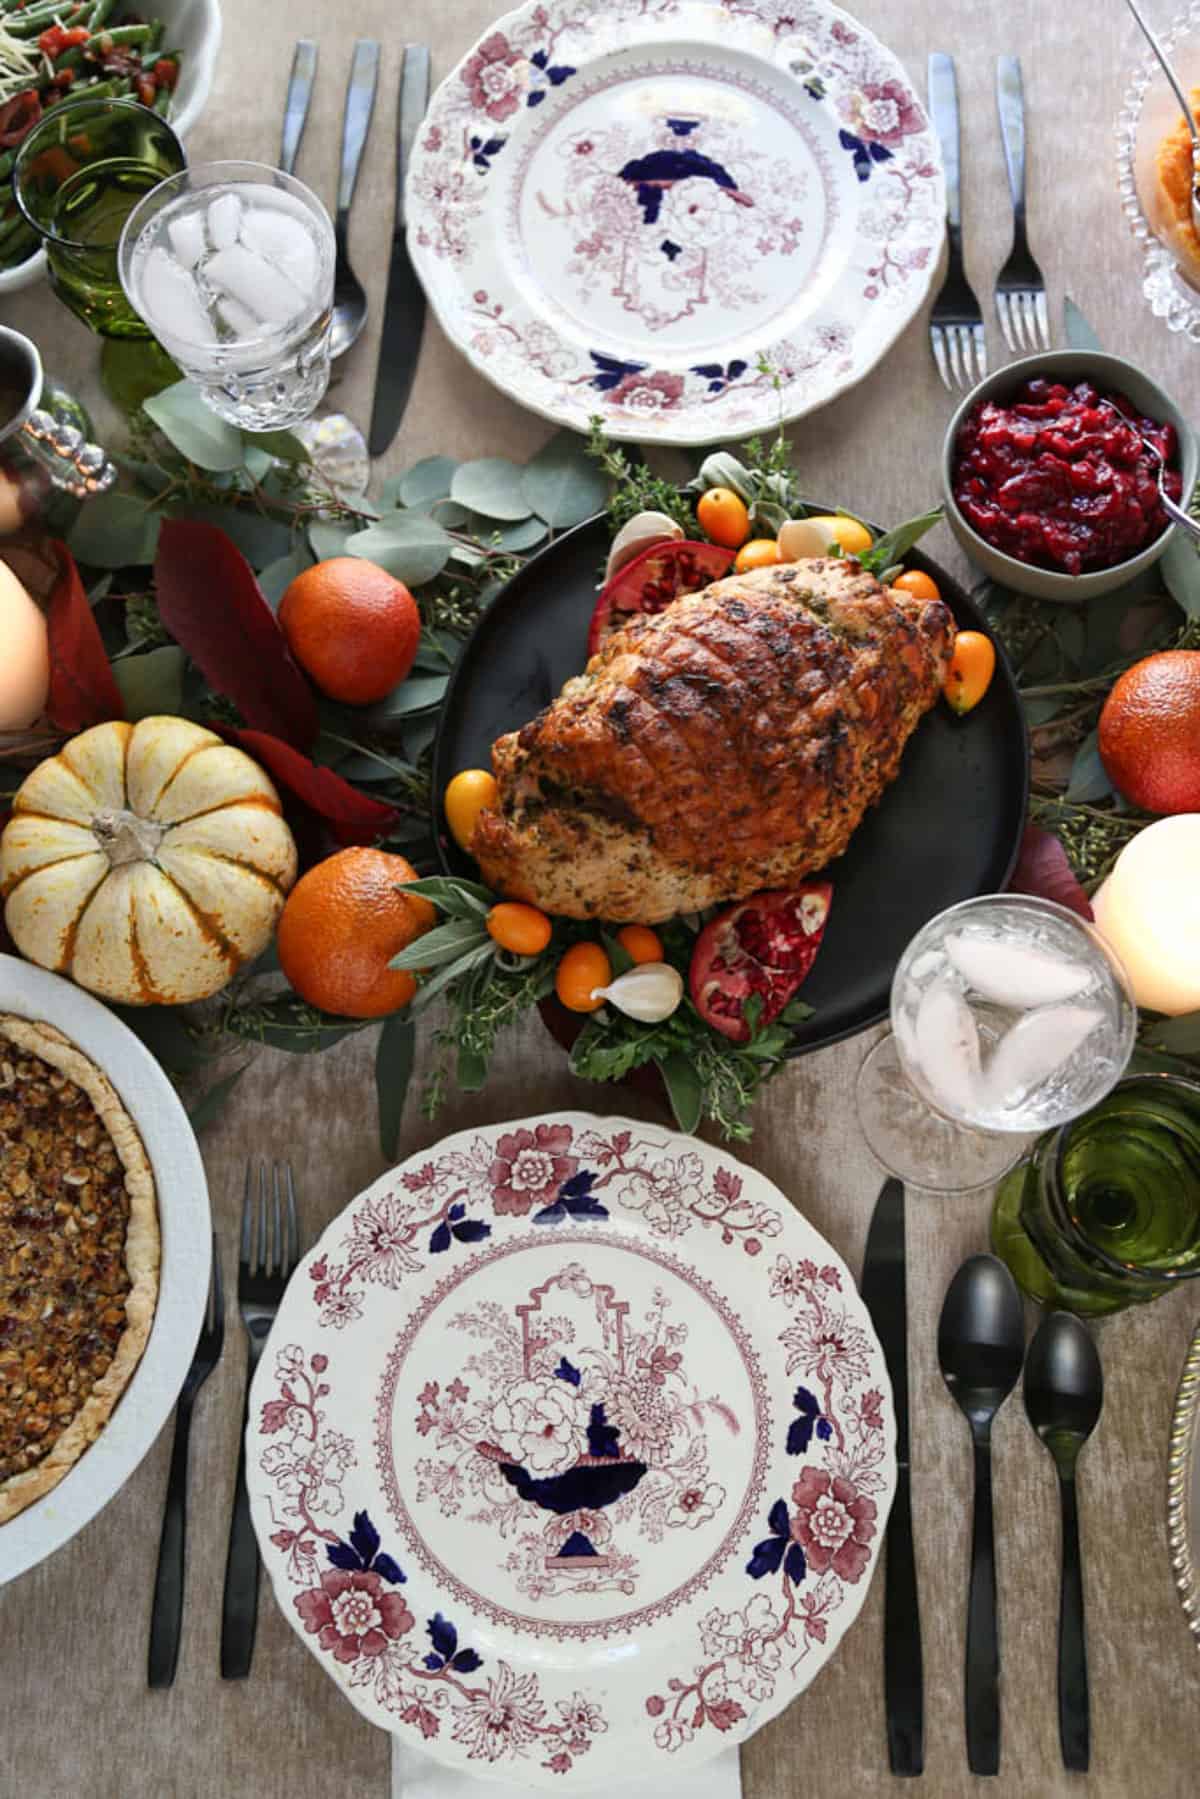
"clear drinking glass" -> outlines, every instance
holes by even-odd
[[[119,246],[120,276],[131,302],[216,414],[249,431],[280,428],[307,418],[320,402],[328,383],[335,252],[333,226],[321,201],[300,181],[265,164],[228,161],[190,167],[154,189],[129,216]]]
[[[965,901],[937,915],[911,940],[896,970],[891,991],[892,1031],[865,1058],[858,1079],[858,1115],[870,1148],[882,1164],[907,1182],[936,1191],[961,1191],[993,1183],[1018,1161],[1031,1134],[1056,1128],[1094,1107],[1119,1081],[1132,1052],[1137,1016],[1125,971],[1098,932],[1075,914],[1053,902],[1006,893]]]

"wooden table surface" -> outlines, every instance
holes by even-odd
[[[961,1671],[970,1514],[968,1435],[936,1372],[934,1337],[942,1293],[961,1257],[986,1245],[987,1199],[977,1196],[912,1200],[909,1281],[914,1503],[925,1647],[928,1799],[1055,1797],[1182,1799],[1200,1790],[1195,1722],[1200,1664],[1173,1593],[1164,1525],[1165,1453],[1174,1388],[1198,1304],[1188,1291],[1102,1328],[1108,1404],[1080,1470],[1093,1714],[1093,1773],[1067,1777],[1060,1765],[1056,1726],[1057,1504],[1051,1465],[1014,1402],[1001,1413],[994,1444],[1003,1668],[1003,1771],[989,1786],[968,1776],[962,1736]],[[244,1341],[231,1300],[225,1360],[200,1399],[194,1430],[188,1603],[178,1681],[168,1693],[145,1689],[147,1624],[169,1450],[168,1430],[120,1495],[71,1545],[0,1593],[4,1725],[0,1733],[0,1796],[91,1799],[386,1799],[390,1744],[340,1697],[264,1592],[252,1678],[223,1684],[217,1671],[220,1595],[243,1381]],[[956,55],[962,94],[968,265],[982,295],[1007,251],[1010,213],[991,83],[997,53],[1022,53],[1030,124],[1030,236],[1048,277],[1054,321],[1069,290],[1110,348],[1135,357],[1200,415],[1200,353],[1149,316],[1115,186],[1114,123],[1138,41],[1117,1],[862,0],[861,17],[900,53],[920,85],[930,49]],[[225,0],[224,41],[213,93],[188,148],[195,160],[230,154],[274,161],[293,36],[310,35],[322,45],[317,90],[297,172],[330,199],[336,177],[342,97],[354,35],[383,41],[382,81],[352,224],[352,258],[370,293],[371,326],[348,360],[336,398],[364,426],[369,415],[391,216],[395,93],[403,38],[430,43],[438,79],[494,17],[498,0],[293,0],[285,7]],[[379,1170],[370,1032],[319,1058],[262,1053],[203,1142],[229,1293],[234,1289],[234,1232],[246,1154],[291,1155],[298,1171],[305,1231],[315,1235]],[[936,456],[951,402],[934,375],[921,320],[861,387],[795,429],[795,457],[808,486],[880,519],[906,517],[936,498]],[[889,1791],[881,1685],[882,1581],[875,1581],[857,1625],[810,1691],[742,1751],[746,1799],[836,1798]],[[805,1058],[779,1078],[759,1106],[748,1160],[774,1179],[856,1269],[880,1176],[856,1128],[852,1081],[867,1038]],[[430,321],[411,406],[380,477],[427,453],[530,455],[549,431],[474,375]],[[552,1043],[533,1024],[504,1044],[485,1094],[451,1103],[432,1125],[411,1096],[400,1147],[407,1155],[452,1129],[567,1104],[606,1110],[606,1097],[572,1079]],[[0,320],[32,334],[51,369],[95,397],[95,342],[38,288],[0,302]],[[929,547],[955,561],[943,528]],[[1004,353],[994,320],[989,329],[994,360]]]

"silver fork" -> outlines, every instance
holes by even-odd
[[[948,389],[972,386],[987,375],[987,354],[982,309],[966,278],[962,249],[958,95],[953,58],[940,52],[929,56],[928,75],[931,114],[939,139],[946,176],[948,257],[947,275],[932,311],[930,327],[931,349],[943,382]]]
[[[1051,347],[1045,280],[1029,249],[1026,233],[1026,155],[1023,87],[1019,58],[1001,55],[997,62],[997,100],[1013,208],[1013,242],[1011,252],[996,280],[995,304],[1005,341],[1012,352]]]
[[[256,1207],[253,1161],[246,1168],[238,1275],[238,1304],[248,1337],[246,1394],[224,1586],[221,1646],[221,1676],[228,1679],[245,1677],[249,1673],[255,1639],[260,1561],[250,1516],[246,1476],[246,1426],[249,1420],[250,1391],[254,1374],[286,1287],[299,1258],[299,1238],[294,1183],[290,1163],[274,1162],[269,1181],[266,1161],[259,1164]]]

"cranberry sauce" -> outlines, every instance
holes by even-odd
[[[980,401],[967,416],[958,433],[953,474],[953,496],[966,521],[993,547],[1025,563],[1072,574],[1107,568],[1131,557],[1162,532],[1167,523],[1157,492],[1157,460],[1141,439],[1145,436],[1158,447],[1168,466],[1166,489],[1175,500],[1181,492],[1175,428],[1138,416],[1131,402],[1118,392],[1106,396],[1124,417],[1119,419],[1087,381],[1073,388],[1041,378],[1029,380],[1009,402]]]

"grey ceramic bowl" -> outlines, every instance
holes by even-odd
[[[1186,418],[1160,387],[1133,364],[1121,357],[1099,352],[1064,350],[1037,354],[1012,362],[987,377],[967,395],[950,421],[943,444],[941,474],[947,522],[969,559],[1000,585],[1037,598],[1078,603],[1120,587],[1152,564],[1163,554],[1177,529],[1172,525],[1134,556],[1106,569],[1074,575],[1029,565],[991,546],[965,519],[952,497],[952,474],[958,430],[969,411],[981,400],[1009,398],[1025,381],[1038,376],[1056,379],[1069,386],[1087,379],[1102,393],[1124,393],[1145,417],[1172,422],[1178,434],[1183,504],[1187,505],[1197,478],[1198,450],[1196,437]]]

